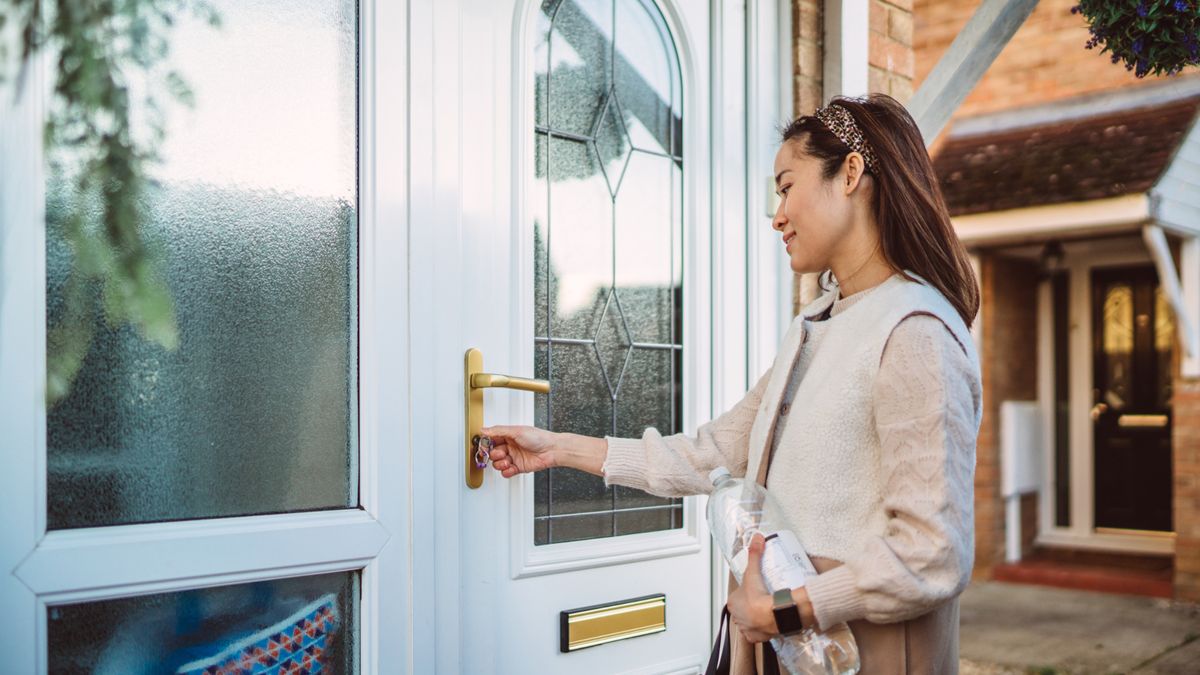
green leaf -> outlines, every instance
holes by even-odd
[[[0,0],[0,29],[14,21],[20,35],[21,61],[48,44],[58,53],[52,99],[42,135],[50,171],[74,184],[75,195],[62,216],[61,229],[73,256],[64,292],[64,311],[58,324],[47,328],[46,398],[49,406],[67,396],[90,347],[97,306],[110,326],[129,324],[146,340],[172,350],[180,344],[172,295],[159,274],[159,256],[148,246],[143,233],[145,215],[141,203],[144,188],[151,184],[148,173],[167,124],[157,97],[163,94],[192,107],[196,96],[180,73],[162,67],[169,55],[169,34],[180,12],[190,12],[215,27],[220,25],[220,14],[206,0]],[[132,105],[125,73],[128,68],[144,69],[155,84],[147,99],[138,101],[147,133],[134,133],[131,119]],[[0,75],[10,59],[7,45],[0,44]]]

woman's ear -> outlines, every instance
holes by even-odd
[[[847,196],[854,192],[860,182],[865,169],[865,163],[861,154],[856,151],[852,151],[847,157],[844,163],[845,175],[844,189]]]

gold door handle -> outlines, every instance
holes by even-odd
[[[1103,413],[1108,412],[1109,406],[1103,402],[1099,402],[1094,405],[1089,412],[1090,418],[1094,421],[1098,421]]]
[[[483,354],[476,348],[467,349],[464,360],[465,420],[465,459],[464,463],[466,484],[471,489],[479,488],[482,484],[486,461],[477,461],[476,456],[477,450],[476,441],[483,426],[484,410],[484,401],[483,388],[507,388],[546,394],[550,392],[550,383],[545,380],[524,378],[483,372]]]
[[[471,376],[471,388],[508,388],[546,394],[549,393],[550,387],[549,381],[516,377],[505,375],[482,373],[476,373]]]
[[[1169,419],[1167,415],[1157,414],[1123,414],[1118,417],[1117,423],[1119,427],[1126,428],[1160,428],[1165,427],[1169,424]]]

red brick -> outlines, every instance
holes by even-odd
[[[887,35],[889,30],[888,13],[888,7],[884,4],[882,0],[869,0],[869,12],[868,27],[871,32]]]
[[[1163,81],[1163,77],[1136,78],[1120,64],[1111,64],[1107,54],[1082,48],[1089,36],[1086,24],[1082,17],[1069,13],[1078,0],[1042,0],[956,112],[954,117],[963,117],[997,110],[1015,108],[1117,88],[1146,85]],[[912,9],[914,32],[912,43],[915,51],[914,86],[919,86],[979,5],[978,0],[917,0]],[[1177,78],[1200,77],[1199,72]]]
[[[887,32],[888,36],[902,44],[911,46],[913,42],[914,26],[912,13],[910,12],[897,9],[892,9],[888,11],[888,23]]]
[[[914,54],[912,48],[885,36],[881,34],[872,32],[869,36],[869,64],[911,78],[914,74]]]
[[[810,40],[814,42],[821,42],[823,34],[823,21],[820,7],[815,3],[802,0],[793,4],[793,34],[804,40]]]

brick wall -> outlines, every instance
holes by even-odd
[[[907,103],[914,91],[915,57],[913,46],[914,26],[913,0],[869,0],[869,60],[868,87],[870,91],[888,94],[902,103]]]
[[[1200,602],[1200,379],[1183,380],[1177,376],[1174,384],[1173,417],[1174,524],[1176,532],[1176,548],[1174,581],[1176,599]]]
[[[1035,493],[1022,495],[1020,502],[1021,536],[1021,554],[1023,558],[1033,554],[1039,525],[1039,495]]]
[[[793,54],[794,73],[793,88],[793,107],[795,115],[812,114],[823,102],[823,20],[821,0],[792,0],[792,32],[794,37]]]
[[[823,82],[824,54],[823,0],[792,0],[792,30],[794,38],[793,53],[793,111],[796,116],[811,114],[824,103]],[[817,296],[816,275],[793,275],[792,299],[793,315],[797,315],[802,307]]]
[[[982,319],[984,329],[982,339],[981,356],[984,413],[978,440],[975,482],[975,526],[976,548],[974,578],[981,579],[991,578],[994,566],[1004,561],[1004,506],[1000,490],[999,407],[1003,400],[1031,400],[1035,398],[1037,385],[1036,352],[1031,341],[1036,332],[1036,294],[1038,270],[1035,263],[998,256],[994,253],[982,253],[981,258]]]
[[[1084,18],[1069,12],[1078,0],[1042,0],[996,59],[956,113],[955,118],[1074,97],[1082,94],[1154,83],[1165,78],[1148,76],[1140,80],[1121,63],[1112,64],[1108,53],[1100,54],[1098,49],[1088,50],[1083,47],[1090,36]],[[913,9],[915,65],[915,84],[919,86],[979,5],[978,0],[915,0]],[[1179,77],[1198,77],[1194,74]]]

